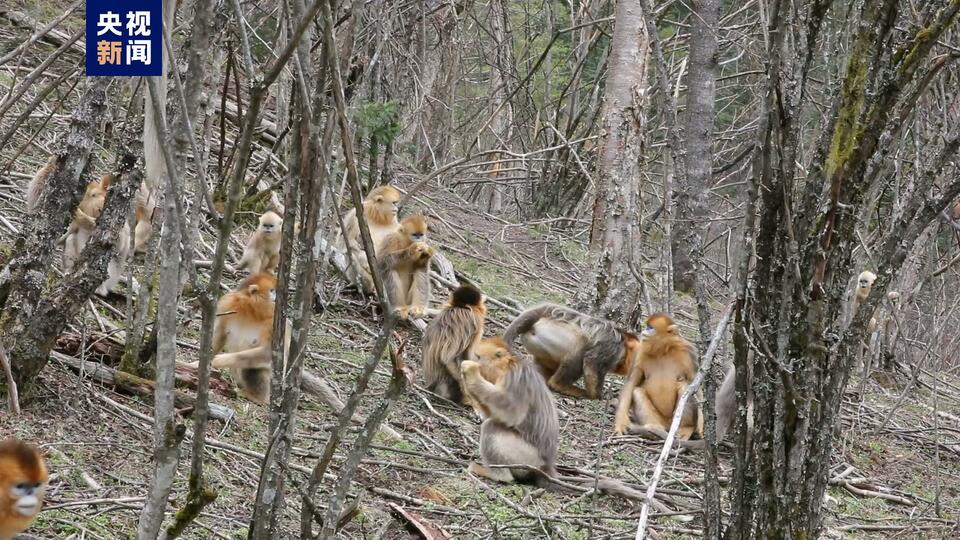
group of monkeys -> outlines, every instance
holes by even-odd
[[[420,214],[397,220],[400,192],[392,186],[379,186],[366,195],[362,208],[389,306],[402,319],[433,315],[422,339],[422,367],[427,389],[442,398],[472,407],[481,418],[480,463],[470,463],[469,472],[502,482],[521,481],[547,486],[555,476],[559,434],[558,412],[551,390],[575,398],[602,399],[605,376],[612,372],[626,377],[615,406],[614,432],[633,433],[650,438],[665,438],[679,399],[699,369],[694,346],[681,336],[672,318],[662,313],[649,316],[639,336],[608,321],[556,304],[544,304],[523,311],[510,323],[502,337],[483,337],[486,314],[485,296],[469,284],[455,289],[441,310],[430,310],[430,261],[435,251],[427,242],[427,220]],[[271,350],[282,220],[273,210],[259,217],[258,227],[248,241],[235,269],[250,272],[236,287],[219,298],[213,341],[213,368],[230,369],[241,394],[256,403],[268,402],[272,367]],[[26,528],[39,510],[47,475],[40,453],[32,447],[13,440],[0,443],[0,540],[7,540]],[[62,237],[64,270],[69,272],[90,237],[101,214],[112,174],[90,182],[66,234]],[[118,283],[132,238],[135,250],[142,251],[149,237],[152,208],[149,191],[141,187],[136,196],[136,227],[121,231],[117,252],[108,269],[108,276],[97,292],[105,295]],[[361,243],[360,222],[355,208],[346,214],[335,246],[348,256],[348,276],[366,290],[373,290],[373,273]],[[686,402],[677,434],[682,446],[702,448],[703,418],[696,398]],[[734,371],[729,369],[716,395],[717,439],[721,440],[732,423],[734,410]],[[844,315],[846,325],[869,294],[876,276],[867,270],[859,275]],[[25,198],[29,210],[36,208],[55,162],[53,158],[30,181]],[[317,395],[333,395],[321,378],[305,371],[302,389]],[[289,350],[291,329],[288,321],[284,338],[284,355]],[[519,353],[518,343],[530,354]],[[871,318],[870,331],[877,325]]]
[[[601,399],[606,375],[611,372],[627,376],[618,400],[614,429],[619,435],[628,432],[659,438],[666,437],[678,400],[698,370],[694,347],[680,335],[675,323],[666,313],[648,316],[645,330],[638,336],[607,321],[556,304],[544,304],[525,310],[510,323],[502,337],[483,338],[486,309],[483,293],[467,284],[454,290],[443,310],[427,325],[422,342],[422,367],[428,390],[446,399],[471,406],[481,418],[480,452],[482,464],[472,463],[468,469],[475,474],[500,481],[530,481],[546,486],[555,473],[559,433],[558,413],[550,389],[570,397]],[[684,408],[678,436],[684,442],[695,443],[703,427],[696,400],[690,400]],[[728,375],[718,395],[718,425],[729,423],[733,409],[733,377]],[[522,344],[530,356],[518,352],[516,343]],[[582,378],[583,386],[575,384]]]

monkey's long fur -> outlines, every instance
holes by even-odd
[[[459,365],[461,361],[468,359],[470,351],[481,340],[486,311],[481,293],[473,287],[463,286],[453,292],[447,306],[427,325],[422,342],[422,364],[427,389],[457,403],[463,403],[463,392],[461,386]]]
[[[478,371],[474,376],[468,373],[464,381],[466,391],[470,397],[488,416],[481,425],[480,440],[480,453],[484,466],[509,465],[524,465],[537,468],[547,475],[554,476],[558,445],[559,423],[554,399],[532,360],[525,357],[516,358],[500,383],[494,384],[481,377]],[[512,478],[521,481],[533,480],[539,486],[549,485],[549,480],[529,468],[509,468]],[[521,439],[526,445],[515,443],[516,438]]]
[[[574,309],[564,306],[546,303],[529,308],[516,317],[505,331],[504,338],[510,351],[516,351],[515,341],[519,338],[535,357],[538,363],[544,363],[538,352],[530,348],[537,333],[536,324],[542,320],[548,320],[557,325],[567,326],[578,336],[579,344],[576,348],[565,350],[563,358],[552,358],[559,366],[550,383],[553,389],[566,393],[562,387],[554,386],[557,382],[564,386],[569,385],[584,375],[584,364],[589,364],[590,369],[598,375],[598,380],[593,384],[602,387],[603,376],[610,371],[625,374],[629,368],[628,362],[633,359],[626,359],[628,334],[609,321],[581,313]],[[549,331],[543,337],[548,343],[551,339]],[[591,388],[593,392],[598,392],[600,388]],[[559,349],[554,342],[554,349]]]

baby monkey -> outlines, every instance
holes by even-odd
[[[260,216],[257,230],[252,234],[245,247],[242,257],[237,266],[238,270],[246,269],[252,274],[263,272],[275,274],[280,258],[281,229],[283,220],[279,215],[272,211],[268,211]]]
[[[15,536],[29,527],[42,507],[48,475],[43,458],[38,449],[15,439],[0,441],[0,540],[12,540]]]

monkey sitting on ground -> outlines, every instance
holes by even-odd
[[[237,270],[245,269],[252,273],[267,272],[275,275],[280,256],[281,228],[283,220],[279,215],[272,211],[268,211],[259,217],[259,225],[257,229],[251,236],[247,243],[242,256],[237,265]]]
[[[237,288],[221,297],[217,305],[217,319],[214,326],[212,368],[230,369],[241,395],[257,403],[266,404],[269,400],[272,359],[271,343],[275,308],[277,277],[267,273],[256,273],[248,276],[238,284]],[[304,369],[301,379],[301,388],[339,412],[344,406],[332,389],[323,379]],[[288,356],[291,336],[291,323],[287,320],[284,338],[284,359]],[[186,364],[196,369],[199,362]]]
[[[397,218],[398,204],[401,198],[400,192],[394,186],[384,185],[373,189],[363,201],[364,216],[368,226],[375,254],[379,255],[380,244],[386,236],[396,231],[400,226]],[[355,207],[344,216],[342,234],[338,235],[335,245],[337,249],[347,254],[352,262],[352,272],[356,274],[347,277],[351,279],[357,279],[366,291],[373,291],[374,287],[369,265],[362,241]]]
[[[466,285],[458,288],[452,292],[447,304],[436,317],[431,320],[424,332],[422,343],[422,365],[427,389],[445,398],[458,403],[464,402],[460,378],[460,363],[471,358],[471,353],[482,338],[486,309],[484,298],[481,292],[472,286]]]
[[[435,251],[426,243],[427,225],[426,219],[421,214],[406,217],[402,222],[399,229],[384,238],[377,252],[379,270],[384,282],[385,293],[391,309],[395,311],[400,318],[405,319],[409,316],[417,318],[422,317],[426,314],[430,296],[429,263]]]
[[[535,359],[550,388],[558,392],[574,397],[601,398],[605,376],[610,372],[627,375],[639,352],[639,339],[633,334],[619,329],[611,322],[583,314],[568,307],[552,304],[544,304],[526,310],[515,319],[505,331],[504,340],[510,348],[514,348],[514,341],[518,338]],[[584,380],[584,388],[573,385],[582,376]]]
[[[0,441],[0,540],[12,540],[15,536],[29,527],[42,507],[48,476],[42,455],[36,448],[14,439]]]
[[[621,389],[615,420],[615,433],[624,434],[629,427],[631,409],[642,430],[665,439],[671,423],[677,402],[696,374],[698,368],[694,346],[678,334],[678,328],[672,319],[664,314],[654,314],[647,319],[640,343],[639,355]],[[686,403],[678,434],[679,440],[687,440],[701,433],[697,401],[692,396]]]
[[[471,463],[467,469],[476,475],[503,482],[533,482],[542,487],[550,483],[544,475],[554,476],[558,444],[559,424],[556,407],[552,396],[532,361],[525,358],[517,358],[504,347],[501,352],[493,354],[498,363],[467,360],[459,365],[465,393],[477,412],[484,419],[480,429],[480,453],[482,463]],[[541,471],[518,468],[493,468],[498,465],[525,465]]]
[[[108,188],[114,177],[108,174],[101,177],[99,181],[91,181],[87,186],[83,197],[66,232],[60,241],[63,245],[63,272],[71,272],[80,254],[95,231],[96,223],[102,212]],[[113,291],[121,279],[125,261],[129,252],[130,236],[129,227],[125,224],[121,227],[117,240],[117,252],[110,260],[108,264],[108,275],[104,282],[95,290],[97,295],[106,296]]]

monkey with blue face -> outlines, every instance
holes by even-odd
[[[29,527],[41,509],[48,480],[48,474],[43,458],[38,449],[15,439],[0,441],[0,540],[12,540],[15,536]]]

